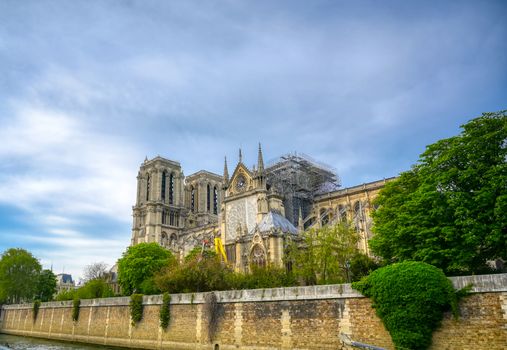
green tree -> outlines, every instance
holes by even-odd
[[[5,251],[0,258],[0,300],[9,303],[18,303],[32,300],[36,294],[39,277],[42,268],[38,260],[29,252],[23,249],[17,248],[12,248]]]
[[[286,260],[292,263],[295,276],[303,280],[305,284],[318,284],[337,283],[347,281],[349,272],[348,267],[348,263],[358,252],[357,246],[358,238],[357,232],[347,222],[341,222],[334,225],[327,225],[318,229],[311,229],[303,233],[302,242],[294,242],[290,243]]]
[[[462,126],[463,130],[460,135],[439,141],[427,147],[426,151],[421,155],[418,163],[409,171],[402,173],[398,179],[387,184],[376,199],[376,204],[380,207],[373,213],[375,237],[370,241],[371,249],[389,262],[397,262],[405,260],[416,260],[426,262],[441,268],[448,274],[459,274],[484,271],[487,260],[507,259],[507,110],[495,113],[486,113]]]
[[[57,289],[57,283],[56,276],[51,270],[45,269],[40,273],[38,280],[37,287],[36,296],[41,302],[52,301]]]
[[[170,293],[191,292],[204,292],[208,291],[230,289],[229,281],[231,280],[230,276],[233,272],[225,265],[221,261],[214,251],[197,247],[190,251],[182,263],[175,262],[165,268],[159,273],[156,274],[155,281],[156,285],[161,291]]]
[[[135,292],[140,292],[146,294],[150,292],[155,292],[153,278],[154,274],[171,263],[175,260],[171,252],[165,249],[156,243],[141,243],[134,246],[130,246],[118,261],[118,281],[125,295],[130,295]]]

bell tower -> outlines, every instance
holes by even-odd
[[[137,178],[137,196],[136,203],[133,207],[132,245],[144,242],[157,242],[162,246],[177,252],[176,245],[180,234],[184,226],[185,211],[184,206],[184,175],[180,163],[158,156],[151,160],[146,159],[141,165]]]

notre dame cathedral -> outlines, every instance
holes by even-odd
[[[215,237],[220,237],[229,263],[237,270],[244,271],[252,264],[261,265],[281,265],[287,241],[296,238],[303,231],[311,227],[320,227],[345,218],[354,224],[359,236],[359,248],[369,255],[368,241],[371,236],[371,223],[372,200],[389,179],[341,189],[335,170],[302,154],[290,154],[283,156],[268,164],[264,164],[262,149],[259,144],[257,165],[249,168],[244,164],[240,149],[238,162],[230,176],[226,159],[222,175],[203,170],[185,177],[179,162],[159,157],[150,160],[146,159],[141,166],[137,178],[137,200],[133,210],[132,245],[144,242],[156,242],[181,257],[197,246],[213,246]]]

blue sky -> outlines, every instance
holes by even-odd
[[[102,261],[112,265],[130,242],[131,208],[135,200],[136,174],[144,157],[162,156],[180,161],[187,175],[202,169],[222,173],[224,154],[232,167],[237,160],[237,150],[241,145],[247,165],[255,162],[258,141],[262,143],[266,160],[296,150],[335,167],[345,187],[392,176],[410,167],[427,144],[458,133],[460,125],[483,112],[507,109],[507,2],[501,1],[126,1],[13,1],[0,1],[0,252],[10,247],[28,248],[47,267],[81,276],[85,264]]]

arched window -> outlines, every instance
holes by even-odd
[[[161,189],[161,199],[165,201],[166,195],[166,180],[167,174],[165,170],[164,170],[162,174]]]
[[[146,200],[149,200],[150,198],[151,179],[150,175],[148,173],[147,178],[146,195]]]
[[[363,216],[363,210],[362,205],[360,201],[357,201],[354,205],[354,224],[357,231],[360,231],[362,226]]]
[[[327,209],[321,209],[320,213],[321,225],[324,226],[328,224],[330,219],[329,214],[326,210]]]
[[[175,247],[176,247],[177,242],[177,238],[176,234],[172,233],[169,240],[169,246],[174,248]]]
[[[190,199],[191,205],[191,211],[194,212],[195,212],[195,190],[193,186],[192,185],[190,189],[190,193],[191,201]]]
[[[218,193],[217,188],[218,187],[214,186],[213,191],[213,214],[217,215],[218,211]]]
[[[337,209],[337,213],[339,220],[343,222],[344,221],[346,220],[346,209],[343,205],[339,204]]]
[[[166,224],[167,222],[167,213],[165,209],[163,209],[162,212],[162,224]]]
[[[207,184],[207,198],[206,196],[207,202],[207,212],[210,212],[211,210],[211,189],[210,184]]]
[[[160,242],[161,246],[166,247],[168,243],[168,238],[166,233],[164,231],[161,236],[161,240]]]
[[[170,218],[169,223],[171,226],[175,226],[175,216],[173,211],[170,211]]]
[[[256,244],[252,250],[250,258],[251,264],[260,267],[265,267],[266,265],[266,256],[263,248],[258,244]]]
[[[169,179],[169,204],[173,204],[174,190],[174,178],[173,173],[171,173]]]

